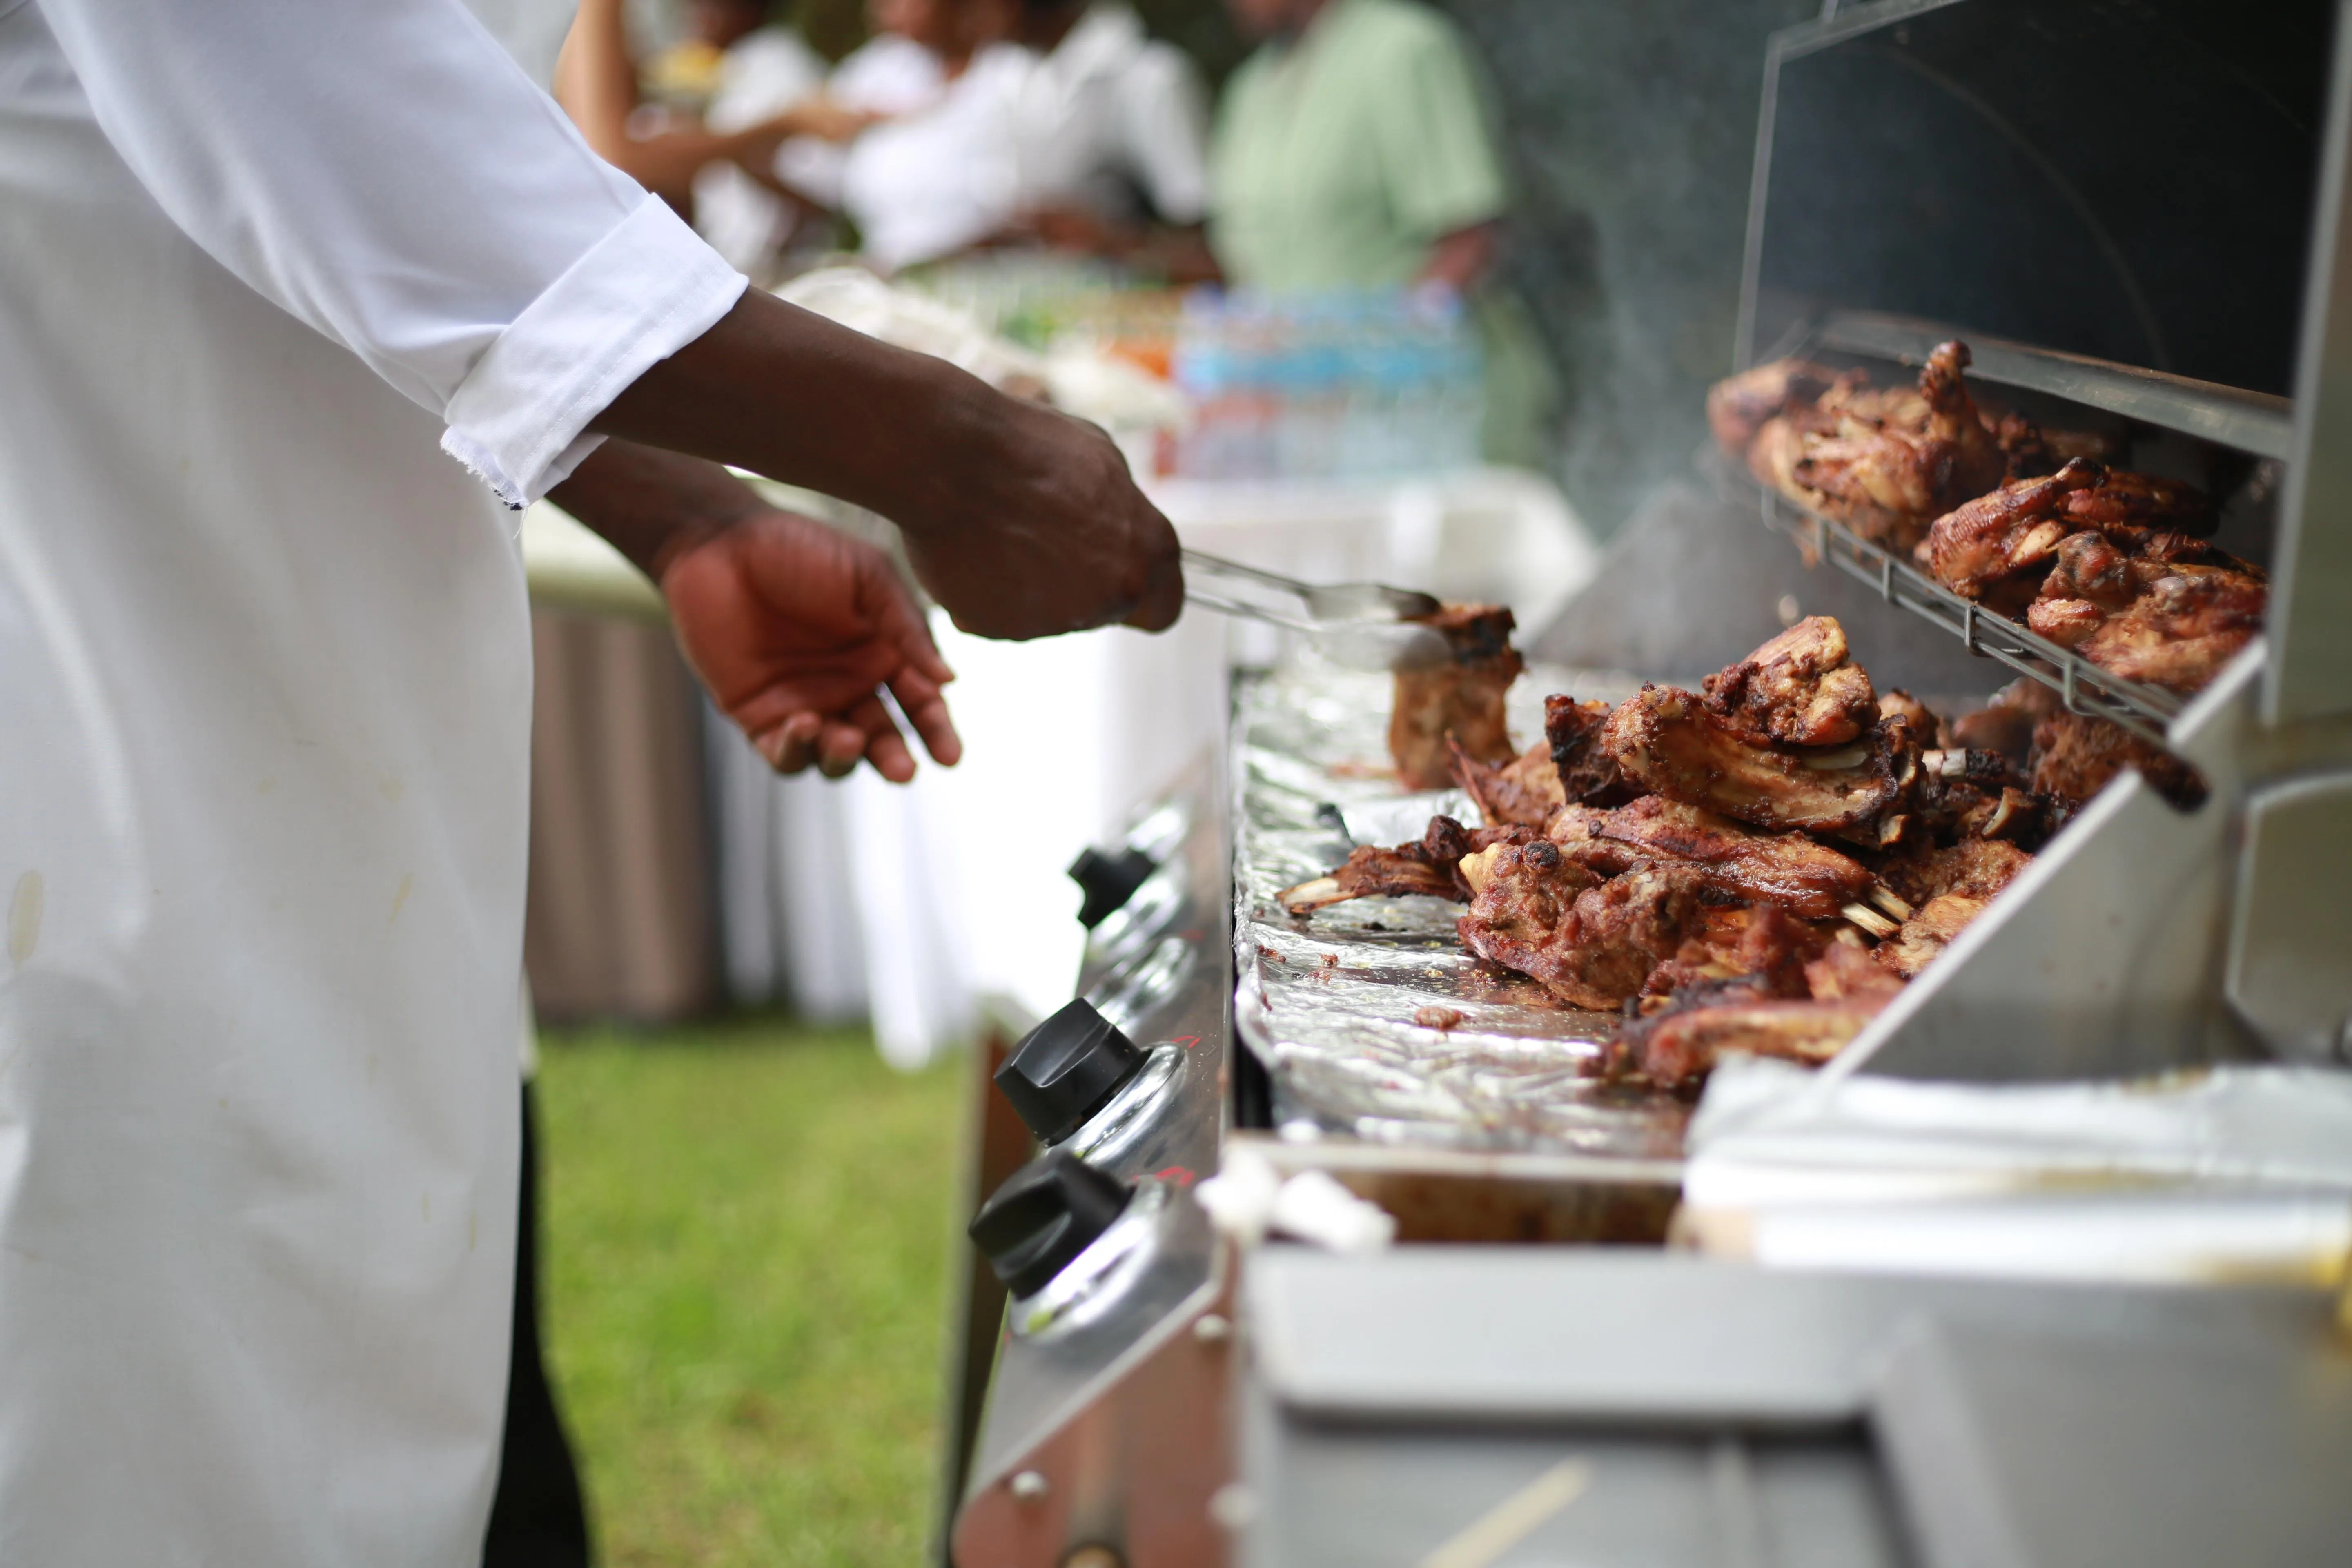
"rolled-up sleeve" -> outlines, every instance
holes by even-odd
[[[79,79],[99,125],[167,216],[211,257],[267,298],[359,356],[393,386],[446,420],[445,447],[513,506],[536,499],[593,447],[587,423],[646,369],[703,333],[739,300],[746,283],[658,200],[594,156],[566,119],[457,0],[35,0]]]

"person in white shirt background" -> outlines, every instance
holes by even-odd
[[[689,11],[692,36],[698,44],[719,52],[717,80],[702,116],[709,131],[721,133],[744,131],[826,94],[827,64],[793,26],[773,20],[774,7],[765,0],[695,0]],[[759,279],[788,247],[804,209],[784,194],[771,168],[750,169],[730,159],[707,163],[693,179],[693,220],[698,232],[731,265]]]
[[[1176,541],[1099,433],[766,298],[586,142],[456,0],[0,0],[0,1562],[71,1568],[191,1562],[253,1568],[473,1568],[496,1476],[514,1279],[520,953],[530,671],[528,614],[511,509],[548,494],[648,570],[714,698],[777,768],[911,777],[915,759],[884,692],[941,763],[961,754],[940,688],[950,675],[880,552],[761,504],[721,463],[840,496],[897,520],[929,592],[969,631],[1016,638],[1118,621],[1163,627],[1181,604]]]
[[[1176,283],[1214,280],[1218,272],[1204,238],[1208,202],[1206,92],[1196,66],[1181,50],[1150,37],[1133,8],[1111,0],[991,0],[1000,10],[999,31],[1035,58],[1011,106],[1019,208],[1013,228],[1055,249],[1093,255],[1141,267]]]

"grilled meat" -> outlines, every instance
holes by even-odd
[[[1404,788],[1416,790],[1443,788],[1453,781],[1453,759],[1445,740],[1450,734],[1466,755],[1499,766],[1516,754],[1507,729],[1505,694],[1524,666],[1510,639],[1516,623],[1509,608],[1486,605],[1449,605],[1423,622],[1444,637],[1453,658],[1432,667],[1397,671],[1389,737],[1390,750]]]
[[[1760,834],[1714,812],[1653,795],[1598,816],[1591,822],[1590,837],[1631,847],[1643,858],[1693,865],[1715,891],[1776,907],[1805,919],[1828,920],[1869,894],[1874,881],[1871,872],[1849,858],[1796,833]]]
[[[1486,885],[1456,926],[1465,946],[1484,959],[1532,976],[1572,1006],[1612,1010],[1639,992],[1648,974],[1702,925],[1702,878],[1693,868],[1644,864],[1604,882],[1547,840],[1501,848],[1492,857]]]
[[[2171,566],[2124,609],[2108,615],[2074,646],[2086,659],[2125,679],[2182,692],[2198,691],[2260,631],[2266,606],[2267,586],[2245,575],[2222,567]]]
[[[2010,615],[2024,609],[2053,563],[2059,542],[2079,528],[2056,515],[2068,496],[2096,484],[2105,472],[2095,463],[2074,458],[2051,476],[2011,481],[1937,519],[1914,554],[1923,568],[1954,592]]]
[[[1530,828],[1508,826],[1468,829],[1450,816],[1433,816],[1422,839],[1391,847],[1361,845],[1351,851],[1347,861],[1328,875],[1284,890],[1276,896],[1286,910],[1296,918],[1351,899],[1373,896],[1426,895],[1467,903],[1475,891],[1459,870],[1464,859],[1497,844],[1530,841],[1536,835]]]
[[[2189,765],[2106,721],[2063,711],[2042,718],[2036,724],[2032,754],[2032,787],[2036,794],[2055,799],[2070,809],[2084,804],[2126,767],[2137,771],[2162,797],[2185,809],[2200,805],[2207,794],[2202,781]]]
[[[1818,364],[1785,359],[1761,364],[1716,384],[1709,391],[1706,407],[1710,428],[1720,447],[1736,458],[1744,455],[1764,424],[1795,407],[1813,402],[1838,382],[1838,374]]]
[[[1907,723],[1911,734],[1923,744],[1950,745],[1958,743],[1949,738],[1949,726],[1924,704],[1906,691],[1896,689],[1879,695],[1876,704],[1876,715],[1883,718],[1899,717]]]
[[[1961,894],[1982,901],[1990,900],[2032,861],[2032,857],[2010,842],[1986,839],[1965,839],[1948,847],[1909,847],[1882,862],[1878,875],[1886,887],[1916,909],[1948,894]]]
[[[1940,953],[1954,938],[1983,911],[1988,900],[1961,892],[1947,892],[1926,902],[1905,922],[1895,937],[1880,944],[1872,955],[1878,963],[1906,980],[1914,977]]]
[[[1652,686],[1618,706],[1605,731],[1608,748],[1626,773],[1668,799],[1705,807],[1759,826],[1830,832],[1861,825],[1894,802],[1903,786],[1888,740],[1905,728],[1899,721],[1879,720],[1866,743],[1802,753],[1751,744],[1709,710],[1702,699],[1685,690]]]
[[[1545,730],[1557,776],[1566,802],[1597,807],[1622,805],[1643,793],[1641,785],[1626,779],[1604,743],[1604,731],[1611,711],[1609,704],[1555,695],[1545,699]]]
[[[2202,538],[2212,533],[2219,518],[2210,495],[2184,482],[2133,472],[2105,470],[2099,484],[2068,494],[2063,505],[2063,515],[2078,524],[2103,529],[2119,524]]]
[[[1642,1077],[1662,1087],[1694,1088],[1726,1053],[1739,1052],[1818,1065],[1828,1061],[1857,1037],[1885,1004],[1879,998],[1857,997],[1831,1000],[1743,1000],[1662,1014],[1627,1026],[1620,1048],[1636,1061]]]
[[[1540,743],[1498,769],[1471,757],[1449,740],[1454,764],[1454,779],[1477,805],[1485,822],[1490,826],[1511,823],[1539,829],[1567,799],[1549,743]]]
[[[1881,394],[1860,387],[1857,377],[1842,378],[1809,407],[1798,406],[1761,426],[1748,449],[1749,467],[1764,483],[1849,526],[1863,537],[1908,550],[1932,519],[2002,481],[2010,463],[1970,397],[1961,374],[1969,358],[1964,344],[1948,342],[1931,353],[1915,394]]]
[[[2034,726],[2042,717],[2062,710],[2059,696],[2031,677],[2022,677],[1993,694],[1985,710],[1956,719],[1949,727],[1951,742],[1970,749],[1998,752],[2029,773]]]
[[[1879,716],[1868,673],[1851,662],[1843,626],[1833,618],[1819,616],[1803,618],[1748,657],[1702,682],[1706,708],[1731,731],[1750,744],[1843,745],[1858,739]]]

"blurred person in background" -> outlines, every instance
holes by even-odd
[[[1211,156],[1211,243],[1229,281],[1268,292],[1426,289],[1460,299],[1473,313],[1485,359],[1486,414],[1481,445],[1488,459],[1539,467],[1548,454],[1554,386],[1524,306],[1495,277],[1509,197],[1485,82],[1454,24],[1418,0],[1226,0],[1243,31],[1264,41],[1228,82],[1214,125]]]
[[[870,37],[841,60],[825,81],[825,94],[838,107],[887,118],[914,114],[937,102],[953,74],[960,74],[971,54],[962,34],[938,0],[866,0],[866,17]],[[841,206],[845,145],[812,136],[789,139],[774,156],[773,170],[781,183],[806,204],[832,211]]]
[[[686,216],[693,216],[698,177],[712,165],[728,164],[755,182],[772,183],[775,153],[788,139],[802,135],[845,142],[874,121],[873,114],[837,107],[822,96],[805,96],[769,114],[746,116],[751,123],[725,127],[677,116],[642,117],[638,63],[628,43],[623,0],[582,0],[554,70],[554,95],[595,153]],[[722,30],[754,7],[699,6],[696,21]],[[772,79],[780,62],[771,41],[755,41],[750,66]],[[757,75],[744,97],[768,89]],[[740,44],[754,36],[740,33],[730,40]]]
[[[1183,284],[1214,279],[1218,271],[1205,241],[1208,195],[1206,95],[1196,67],[1182,52],[1149,36],[1134,9],[1115,0],[991,0],[997,13],[991,28],[1035,56],[1011,103],[1018,212],[1007,239],[1028,237],[1054,249],[1112,259]]]
[[[694,0],[689,8],[690,45],[710,78],[702,121],[712,132],[730,134],[749,131],[826,95],[827,63],[780,14],[787,8],[773,0]],[[791,198],[774,171],[775,149],[765,161],[717,160],[704,165],[693,178],[693,212],[696,229],[730,263],[761,281],[769,279],[810,209]]]
[[[1013,144],[1012,106],[1034,58],[1006,39],[1006,16],[997,0],[902,0],[898,19],[903,34],[939,60],[943,82],[938,96],[923,108],[873,126],[847,147],[840,170],[839,208],[856,226],[864,259],[885,275],[955,255],[993,237],[1010,224],[1017,209],[1017,157]]]

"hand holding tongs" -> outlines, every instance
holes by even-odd
[[[1413,624],[1413,618],[1434,615],[1443,605],[1433,595],[1369,583],[1314,584],[1188,548],[1181,552],[1187,580],[1186,599],[1203,607],[1263,622],[1306,635],[1331,662],[1360,669],[1382,670],[1436,663],[1451,653],[1443,637],[1428,626]],[[1303,608],[1294,613],[1233,595],[1269,589],[1296,599]]]

